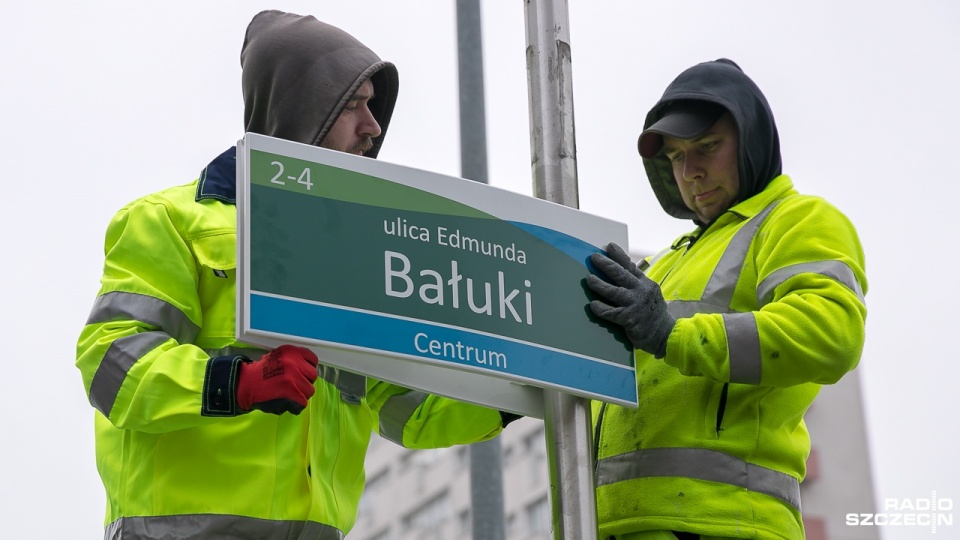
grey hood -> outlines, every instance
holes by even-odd
[[[745,200],[761,192],[773,179],[783,173],[778,132],[770,106],[760,89],[733,61],[722,58],[715,61],[701,63],[684,71],[668,86],[659,102],[648,112],[644,124],[644,130],[660,119],[666,106],[677,100],[698,100],[719,104],[732,114],[739,131],[739,196],[737,202]],[[697,216],[683,203],[669,160],[661,153],[651,158],[642,160],[654,192],[666,213],[677,218],[697,220]]]
[[[245,111],[245,131],[318,146],[339,116],[342,109],[366,80],[371,79],[376,97],[367,104],[382,130],[365,156],[376,157],[386,134],[398,93],[398,72],[393,64],[382,60],[372,51],[346,32],[313,18],[271,10],[258,13],[248,26],[241,54],[242,86]]]

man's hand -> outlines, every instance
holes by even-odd
[[[308,399],[315,393],[314,381],[318,378],[318,357],[308,349],[291,345],[284,345],[272,350],[256,361],[241,363],[239,367],[237,389],[237,404],[240,409],[247,411],[254,409],[278,415],[287,412],[298,414],[306,407]]]
[[[591,262],[614,283],[610,284],[595,275],[589,275],[586,280],[586,286],[605,301],[595,300],[590,303],[590,307],[594,314],[606,320],[622,326],[634,347],[662,359],[666,353],[667,339],[675,324],[675,319],[668,313],[666,304],[659,286],[644,275],[617,244],[612,243],[607,246],[608,257],[598,252],[591,255]]]

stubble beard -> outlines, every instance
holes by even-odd
[[[371,137],[366,137],[353,145],[347,152],[358,155],[365,155],[373,146],[373,141]]]

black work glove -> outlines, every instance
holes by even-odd
[[[623,327],[634,347],[654,355],[657,359],[665,357],[668,337],[677,321],[668,313],[666,304],[659,286],[643,274],[618,245],[613,242],[607,246],[608,256],[601,253],[591,254],[591,262],[614,283],[610,284],[592,274],[587,277],[586,286],[603,300],[591,300],[590,309],[599,317]]]

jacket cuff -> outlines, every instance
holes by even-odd
[[[501,418],[502,428],[504,428],[510,423],[524,417],[521,415],[512,413],[504,411],[499,411]]]
[[[232,417],[246,412],[239,409],[236,397],[239,367],[240,363],[247,360],[244,356],[238,355],[234,356],[220,356],[211,358],[207,363],[202,395],[201,416]]]

